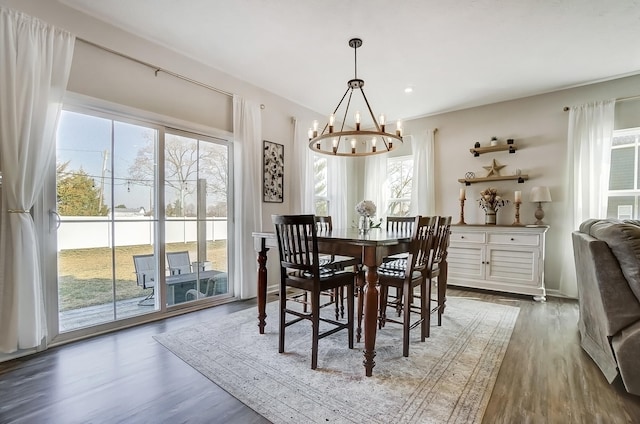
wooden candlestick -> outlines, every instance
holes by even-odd
[[[521,202],[514,202],[516,211],[515,212],[515,220],[512,225],[515,226],[522,226],[525,224],[520,223],[520,216],[519,211]]]
[[[466,223],[464,220],[464,207],[465,199],[460,199],[460,221],[456,224],[459,225],[466,225]]]

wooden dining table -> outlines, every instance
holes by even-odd
[[[366,376],[371,376],[375,365],[375,350],[379,297],[379,292],[377,287],[378,277],[377,269],[382,263],[384,257],[394,254],[408,251],[411,237],[410,233],[401,233],[379,229],[372,229],[366,234],[360,234],[358,229],[335,229],[318,233],[318,243],[320,253],[360,257],[365,269],[363,325],[364,329],[364,358],[363,363]],[[267,253],[270,248],[277,248],[277,240],[274,232],[254,232],[253,235],[258,264],[257,292],[258,302],[258,325],[260,334],[264,334],[266,322],[267,275]]]

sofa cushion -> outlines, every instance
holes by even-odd
[[[593,237],[607,243],[612,252],[620,264],[620,268],[636,298],[640,301],[640,221],[627,220],[623,221],[617,220],[607,219],[605,220],[589,220],[584,222],[580,227],[580,231],[590,234]]]

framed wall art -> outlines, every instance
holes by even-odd
[[[271,142],[263,139],[263,202],[276,203],[283,203],[284,176],[284,146],[280,144]]]

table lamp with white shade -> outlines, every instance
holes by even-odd
[[[544,202],[552,202],[550,192],[548,187],[542,186],[537,186],[532,188],[530,194],[529,198],[530,202],[537,202],[538,204],[537,208],[534,215],[536,219],[535,225],[544,225],[544,222],[542,220],[544,217],[544,212],[541,205]]]

